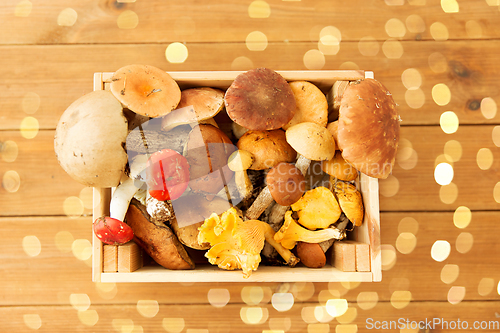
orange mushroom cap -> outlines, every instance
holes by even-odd
[[[165,115],[176,108],[180,101],[181,97],[181,91],[176,81],[166,72],[154,66],[142,65],[129,65],[121,68],[115,72],[111,80],[110,89],[113,94],[124,106],[138,114],[153,118]]]

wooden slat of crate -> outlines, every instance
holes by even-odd
[[[165,270],[160,267],[145,267],[133,273],[108,273],[102,271],[103,254],[102,249],[102,243],[93,235],[94,252],[93,281],[102,282],[168,282],[172,281],[211,282],[221,281],[234,282],[242,282],[257,281],[262,282],[285,281],[380,281],[381,277],[379,212],[378,207],[378,180],[361,174],[360,179],[362,197],[366,200],[364,228],[360,228],[356,235],[365,234],[358,240],[370,244],[372,259],[371,272],[362,272],[348,273],[331,266],[313,270],[306,268],[262,267],[249,278],[244,279],[239,271],[231,272],[220,271],[217,267],[198,267],[193,271],[175,271]],[[353,81],[367,76],[373,78],[373,73],[355,70],[336,70],[332,71],[278,71],[284,78],[290,81],[299,80],[309,80],[326,92],[328,92],[336,81]],[[209,86],[227,90],[233,81],[242,72],[238,71],[196,71],[194,72],[168,72],[181,88],[201,86]],[[94,90],[108,90],[113,74],[112,72],[94,74]],[[102,216],[109,207],[109,201],[101,200],[94,211],[94,218]],[[99,198],[109,197],[110,189],[95,189],[95,193]]]

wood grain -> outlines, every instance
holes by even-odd
[[[344,330],[363,332],[378,328],[381,333],[383,325],[392,325],[390,332],[397,332],[406,328],[412,332],[420,322],[433,332],[455,332],[457,323],[461,328],[468,327],[472,332],[474,325],[482,325],[486,332],[499,330],[498,306],[493,302],[462,302],[456,305],[442,302],[411,302],[407,305],[403,302],[378,302],[373,309],[364,310],[355,302],[348,302],[348,313],[334,319],[318,302],[296,302],[288,311],[278,312],[270,303],[263,303],[258,306],[231,303],[219,308],[209,305],[176,305],[154,304],[142,308],[139,302],[134,304],[97,306],[91,305],[86,310],[78,311],[75,307],[65,306],[27,307],[14,307],[0,308],[0,316],[11,319],[7,322],[0,322],[0,328],[7,332],[32,332],[33,328],[28,328],[25,322],[38,326],[37,332],[103,332],[125,331],[130,332],[178,332],[182,331],[191,332],[258,332],[276,330],[294,333],[311,331],[332,332]]]
[[[0,129],[18,130],[23,119],[29,115],[38,119],[40,129],[54,129],[63,111],[78,98],[93,90],[93,72],[112,72],[132,62],[153,65],[168,71],[217,70],[247,70],[253,67],[267,67],[277,70],[307,70],[303,60],[305,53],[318,47],[316,43],[306,42],[288,43],[278,42],[269,44],[265,50],[260,52],[249,51],[244,43],[197,43],[187,44],[189,55],[184,63],[177,64],[169,63],[165,57],[166,44],[35,46],[5,46],[1,48],[0,71]],[[495,55],[500,45],[498,40],[477,40],[473,41],[435,42],[401,42],[403,53],[399,59],[388,59],[383,52],[383,42],[376,42],[379,52],[374,56],[361,55],[357,42],[342,42],[338,54],[325,56],[325,64],[314,69],[331,69],[354,68],[373,71],[375,75],[393,94],[404,125],[439,124],[441,114],[446,111],[454,111],[462,124],[498,124],[500,120],[500,111],[491,119],[485,118],[481,112],[480,103],[483,98],[489,97],[500,104],[497,74],[500,70],[500,65]],[[409,93],[402,81],[402,74],[409,68],[416,69],[421,80],[419,91]],[[433,101],[432,88],[439,83],[445,83],[452,94],[448,105],[439,106]],[[38,95],[40,102],[34,113],[27,114],[23,108],[23,99],[33,93]],[[436,73],[429,65],[429,56],[441,54],[443,62]],[[407,102],[406,93],[411,101],[411,108]],[[61,64],[68,64],[61,72]],[[410,89],[417,89],[410,84]]]
[[[360,332],[368,331],[366,320],[435,319],[498,322],[500,318],[498,285],[499,281],[498,202],[499,161],[498,138],[492,136],[500,124],[498,76],[500,72],[498,53],[500,46],[499,3],[495,0],[436,1],[428,0],[343,1],[339,0],[292,1],[270,0],[263,1],[209,0],[205,1],[57,0],[3,0],[0,5],[0,213],[0,332],[168,332],[169,317],[182,319],[184,333],[261,332],[272,328],[290,332],[344,331],[341,322]],[[394,94],[402,119],[402,147],[392,177],[380,182],[381,236],[383,270],[381,283],[110,283],[91,283],[91,211],[87,190],[67,176],[58,164],[53,151],[53,132],[63,111],[76,99],[92,90],[94,72],[111,72],[131,63],[151,64],[167,71],[226,70],[247,70],[254,67],[267,67],[278,70],[339,69],[368,69]],[[453,186],[442,189],[434,179],[435,164],[446,161],[454,166]],[[324,305],[331,298],[347,299],[351,315],[334,319],[325,315]],[[170,63],[166,57],[166,48],[175,41],[186,45],[188,57],[183,63]],[[454,134],[445,134],[439,126],[442,113],[453,110],[461,124]],[[290,309],[279,313],[273,306],[273,295],[291,293],[294,302]],[[266,39],[263,51],[251,51],[245,43],[248,35],[259,30]],[[470,224],[455,226],[454,211],[460,206],[472,209]],[[490,168],[481,171],[476,160],[480,148],[489,148],[493,157]],[[34,139],[23,138],[25,117],[36,118],[38,132]],[[449,243],[450,253],[433,260],[432,247],[438,241]],[[319,44],[322,30],[324,34],[342,34],[339,46]],[[444,83],[450,91],[450,100],[440,103],[433,87]],[[487,96],[493,100],[496,112],[483,113],[480,104]],[[444,157],[445,144],[455,139],[454,162]],[[253,310],[255,322],[262,316],[262,323],[244,323]],[[66,14],[67,26],[58,24],[58,18]],[[459,12],[445,12],[454,3]],[[457,331],[435,327],[436,332]],[[253,10],[251,4],[261,5],[260,10]],[[118,23],[128,25],[128,29],[121,29]],[[332,35],[322,39],[332,43]],[[330,54],[321,56],[319,48]],[[369,302],[357,302],[365,296]]]
[[[227,289],[231,295],[231,300],[241,302],[244,298],[243,288],[254,286],[262,289],[267,298],[274,292],[290,292],[303,301],[321,299],[338,295],[355,302],[360,292],[375,292],[380,301],[390,301],[393,292],[399,290],[411,291],[414,301],[445,301],[451,286],[464,286],[467,291],[465,297],[466,301],[500,300],[500,296],[496,292],[496,286],[485,295],[479,293],[479,285],[482,279],[493,279],[496,284],[500,257],[493,255],[500,252],[500,245],[496,240],[500,227],[497,222],[497,212],[473,212],[470,224],[464,230],[453,226],[453,213],[381,213],[381,245],[393,247],[395,261],[387,263],[392,251],[383,253],[382,283],[244,283],[128,283],[106,284],[91,282],[90,258],[83,261],[74,255],[79,255],[79,244],[86,242],[90,246],[92,220],[88,218],[71,219],[63,217],[31,218],[0,218],[0,232],[2,243],[2,279],[0,283],[0,305],[18,305],[41,304],[47,305],[68,304],[71,294],[86,293],[94,304],[124,304],[143,299],[150,299],[169,304],[202,304],[207,302],[207,295],[211,289]],[[450,243],[451,251],[446,261],[438,262],[431,258],[431,247],[438,240],[445,240]],[[36,236],[41,244],[41,250],[39,256],[31,257],[22,249],[23,239],[27,236]],[[409,245],[399,239],[400,232],[408,232],[404,222],[413,218],[412,225],[416,242],[413,251],[402,253]],[[445,265],[458,265],[459,273],[452,284],[443,282],[440,274]],[[458,238],[461,233],[470,233],[473,238],[472,244],[466,244]],[[457,242],[459,246],[470,245],[470,250],[464,254],[457,251]],[[65,234],[70,235],[69,240],[60,236]]]
[[[15,17],[16,0],[6,0],[0,9],[0,15],[3,19],[0,39],[3,44],[114,44],[124,42],[132,43],[205,42],[244,42],[250,32],[257,30],[265,33],[269,42],[318,41],[321,29],[332,25],[339,29],[344,41],[357,40],[369,35],[378,40],[385,40],[392,36],[406,40],[433,40],[430,27],[434,22],[443,22],[449,33],[449,39],[478,38],[477,32],[471,36],[466,35],[465,22],[472,20],[477,21],[481,29],[480,38],[491,39],[500,37],[500,30],[497,24],[498,6],[489,6],[486,1],[460,1],[459,13],[446,13],[437,2],[412,0],[407,2],[390,0],[384,2],[355,0],[347,6],[342,0],[302,1],[267,1],[270,10],[251,10],[250,3],[233,0],[216,1],[212,0],[202,2],[191,0],[181,3],[167,3],[160,0],[148,1],[85,0],[69,4],[63,0],[52,0],[50,4],[36,3],[28,17]],[[68,6],[77,12],[77,19],[72,26],[58,25],[58,16]],[[390,19],[399,21],[404,28],[385,26]],[[417,25],[410,19],[409,28],[404,27],[410,15],[418,16]],[[119,29],[119,22],[123,22],[127,28]],[[119,16],[125,14],[135,12],[127,17]]]

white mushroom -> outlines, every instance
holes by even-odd
[[[137,155],[129,163],[130,170],[129,175],[123,174],[122,181],[113,192],[110,204],[110,217],[123,221],[125,217],[127,210],[131,200],[139,189],[144,185],[145,178],[142,172],[145,170],[148,158],[147,155]]]
[[[123,147],[128,131],[127,121],[123,113],[122,105],[109,91],[94,91],[81,97],[71,104],[63,113],[57,126],[54,143],[54,149],[59,162],[63,169],[75,180],[89,187],[108,188],[118,186],[127,162],[127,155]]]

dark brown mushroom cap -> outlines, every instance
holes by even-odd
[[[301,171],[292,163],[283,163],[283,162],[270,169],[266,177],[266,183],[274,200],[279,204],[283,206],[289,206],[301,198],[305,191],[305,178]]]
[[[366,175],[377,178],[387,178],[391,172],[394,164],[399,140],[400,118],[396,109],[396,104],[390,92],[379,82],[373,79],[364,79],[353,83],[347,87],[343,95],[339,113],[338,136],[338,144],[344,158],[347,162]]]
[[[225,104],[228,115],[234,122],[242,126],[251,130],[271,130],[280,128],[291,120],[295,113],[296,103],[293,93],[288,83],[281,75],[274,71],[266,68],[258,68],[243,73],[237,76],[225,94]]]

